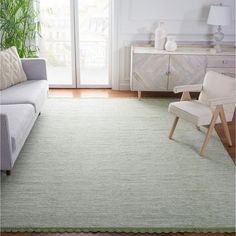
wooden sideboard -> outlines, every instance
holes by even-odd
[[[130,83],[130,87],[132,91],[137,91],[140,99],[142,91],[173,91],[174,87],[179,85],[198,84],[202,83],[206,72],[211,70],[234,77],[235,77],[235,48],[227,48],[221,53],[211,53],[210,48],[197,48],[193,47],[191,48],[183,47],[174,52],[168,52],[164,50],[157,50],[153,47],[149,46],[137,46],[133,45],[131,48],[131,60]]]

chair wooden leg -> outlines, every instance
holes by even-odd
[[[173,124],[169,135],[169,139],[172,139],[174,132],[176,128],[177,124],[179,120],[179,117],[176,117]]]
[[[10,176],[11,174],[11,170],[7,170],[6,173],[7,176]]]
[[[224,130],[225,135],[229,144],[229,146],[232,146],[232,142],[228,126],[226,119],[224,110],[222,104],[220,108],[220,113],[219,113],[221,120]]]
[[[142,97],[141,92],[141,91],[138,91],[138,100],[141,100],[141,95]]]
[[[216,109],[213,114],[211,122],[206,135],[205,140],[201,149],[199,153],[201,157],[202,156],[204,155],[204,154],[209,141],[210,137],[215,126],[216,121],[219,115],[220,109],[217,105]]]
[[[189,92],[183,92],[182,96],[181,97],[181,101],[190,101],[191,100],[191,96]]]

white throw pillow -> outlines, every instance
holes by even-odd
[[[0,90],[2,90],[19,83],[27,80],[26,76],[21,63],[16,47],[12,47],[10,48],[0,52]]]

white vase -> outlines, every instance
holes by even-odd
[[[154,44],[156,49],[160,50],[164,50],[165,48],[166,39],[167,35],[167,32],[164,25],[164,22],[160,22],[156,30],[155,31],[155,44]]]
[[[177,47],[177,44],[175,40],[176,38],[172,36],[168,36],[167,39],[167,41],[165,45],[165,49],[168,51],[176,51]]]

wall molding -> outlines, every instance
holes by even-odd
[[[223,1],[217,0],[187,0],[189,1],[183,0],[151,0],[147,1],[139,0],[129,0],[128,3],[127,12],[128,10],[129,20],[140,21],[144,21],[155,20],[159,19],[169,21],[190,21],[195,22],[202,21],[206,21],[208,16],[210,5],[216,5],[221,3]],[[224,0],[222,5],[232,5],[234,0]],[[149,14],[145,15],[142,13],[147,12],[148,9]],[[134,17],[135,10],[137,11],[136,15],[139,15]],[[165,17],[169,14],[170,17]],[[183,11],[186,14],[182,14]]]

